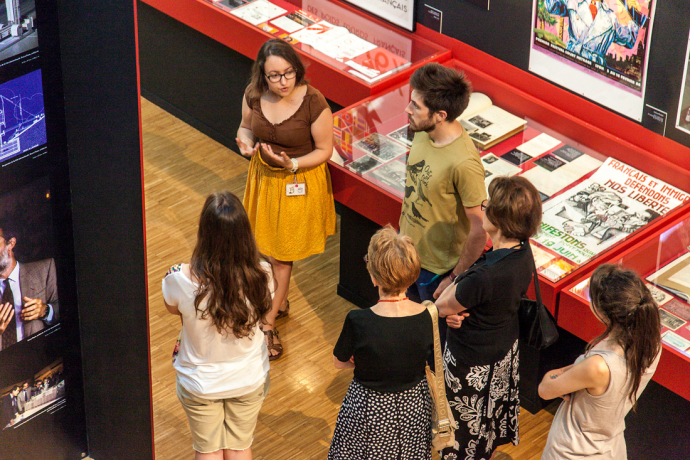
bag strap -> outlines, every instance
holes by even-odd
[[[422,303],[427,307],[432,320],[434,345],[435,382],[428,382],[434,387],[433,389],[435,396],[436,409],[438,416],[439,430],[450,429],[451,425],[448,409],[445,387],[444,370],[441,348],[438,324],[438,312],[437,308],[433,302],[427,300]]]
[[[543,304],[540,289],[537,272],[536,264],[534,260],[534,257],[531,250],[531,246],[529,247],[530,257],[531,262],[532,260],[533,276],[535,289],[536,299],[539,305]],[[530,245],[529,240],[523,244]]]

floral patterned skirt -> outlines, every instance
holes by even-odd
[[[444,449],[442,453],[442,460],[489,460],[495,448],[511,442],[516,445],[519,441],[518,422],[519,410],[519,358],[518,341],[516,340],[512,347],[502,359],[492,364],[469,366],[461,362],[457,362],[450,349],[446,349],[444,356],[446,391],[451,410],[459,427],[456,431],[456,443],[453,447]]]
[[[414,387],[405,391],[390,393],[382,393],[363,386],[356,379],[352,380],[340,410],[328,455],[328,460],[431,460],[431,399],[427,382],[425,378]]]

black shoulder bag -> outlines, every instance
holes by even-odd
[[[536,266],[532,254],[533,275],[536,297],[536,301],[525,297],[521,301],[518,312],[520,332],[520,341],[537,349],[543,349],[548,347],[558,340],[559,336],[554,317],[545,306],[542,301]]]

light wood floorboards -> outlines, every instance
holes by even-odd
[[[248,162],[242,157],[207,137],[146,100],[142,100],[144,168],[152,384],[156,459],[160,460],[193,459],[192,441],[186,418],[175,393],[175,374],[171,364],[171,352],[180,329],[179,318],[166,312],[161,293],[161,278],[171,265],[189,260],[195,241],[199,213],[206,196],[214,191],[229,190],[242,197],[246,181]],[[285,356],[271,365],[271,389],[261,411],[253,445],[254,458],[260,460],[288,460],[325,459],[340,405],[352,376],[352,371],[336,371],[332,364],[332,350],[340,331],[344,317],[353,305],[336,295],[339,254],[339,233],[329,238],[325,253],[295,263],[289,294],[291,309],[289,318],[278,321],[278,325],[285,348]],[[498,460],[539,459],[553,415],[552,406],[534,416],[523,410],[520,419],[521,442],[519,446],[503,446],[494,458]]]

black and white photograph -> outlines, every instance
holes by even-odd
[[[59,411],[65,403],[65,390],[62,359],[59,359],[36,372],[31,378],[16,382],[6,387],[0,389],[0,431],[18,429],[35,418],[48,411]]]
[[[501,156],[501,158],[517,166],[518,166],[531,160],[532,158],[531,156],[517,149],[514,149]]]
[[[477,126],[481,128],[485,128],[493,124],[492,122],[478,115],[475,116],[469,119],[469,123],[470,122]]]
[[[663,326],[675,331],[685,324],[686,322],[674,315],[668,312],[662,308],[659,309],[660,318],[662,326]]]
[[[38,47],[38,35],[35,22],[36,21],[35,0],[6,0],[0,3],[0,63],[7,60]]]
[[[492,136],[490,134],[483,132],[477,131],[475,131],[470,133],[470,137],[477,140],[481,142],[486,142],[490,140]]]
[[[408,124],[388,134],[388,138],[389,137],[404,144],[408,147],[412,147],[412,142],[414,138],[415,133],[411,129]]]
[[[551,172],[566,164],[565,162],[559,159],[552,155],[548,154],[535,160],[534,163],[538,165]]]
[[[370,172],[370,175],[377,180],[403,194],[404,190],[406,177],[406,165],[399,161],[392,161]]]
[[[383,163],[376,159],[368,155],[364,155],[358,159],[348,164],[347,163],[347,167],[354,172],[360,174],[364,174],[377,167]]]
[[[378,158],[383,162],[386,162],[396,158],[406,153],[407,149],[398,143],[392,141],[386,137],[378,133],[372,133],[356,142],[355,142],[354,146],[362,151]]]

